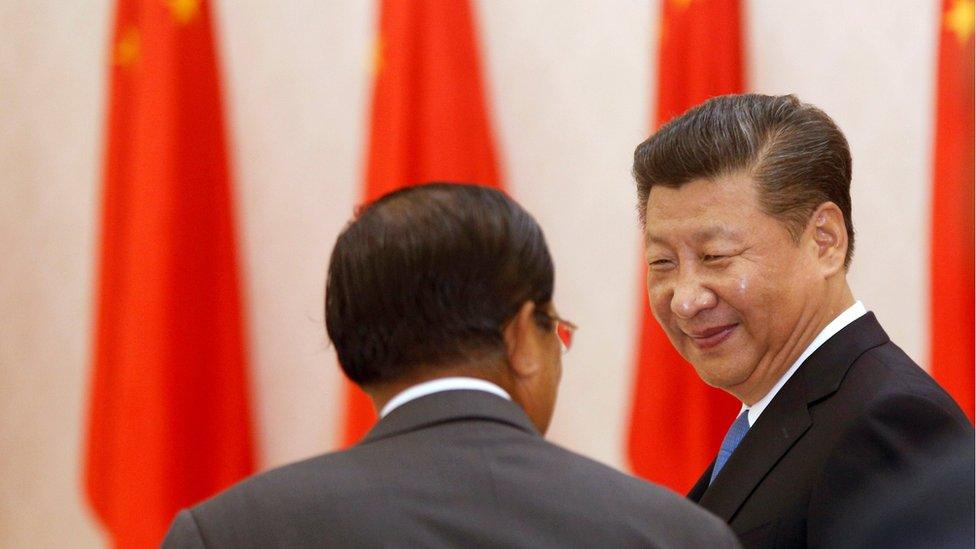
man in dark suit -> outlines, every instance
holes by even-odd
[[[365,208],[340,236],[331,256],[326,293],[326,326],[345,374],[371,396],[382,418],[364,440],[352,448],[274,470],[242,482],[214,498],[178,514],[163,546],[167,547],[736,547],[735,537],[722,521],[681,497],[544,441],[561,373],[561,346],[568,347],[575,327],[557,315],[552,305],[553,267],[541,230],[529,214],[501,192],[476,186],[436,184],[395,191]]]
[[[729,522],[745,546],[770,547],[818,546],[831,538],[845,503],[896,470],[936,465],[934,441],[954,440],[973,445],[973,427],[954,401],[886,335],[874,315],[855,299],[846,279],[854,244],[850,194],[851,158],[846,139],[826,113],[791,96],[738,95],[713,98],[668,123],[635,150],[634,167],[648,262],[648,292],[652,311],[676,348],[707,384],[726,390],[743,402],[742,411],[730,428],[715,459],[688,496]]]

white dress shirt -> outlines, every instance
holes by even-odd
[[[750,407],[743,404],[741,411],[748,410],[748,418],[749,426],[752,427],[761,414],[779,391],[798,369],[803,362],[815,351],[834,335],[849,324],[864,315],[867,311],[862,302],[857,301],[833,320],[817,335],[800,356],[764,397]]]
[[[510,395],[503,389],[497,385],[485,380],[467,377],[446,377],[425,382],[412,386],[397,394],[385,404],[380,413],[380,418],[384,417],[392,411],[410,401],[435,393],[454,390],[476,390],[491,393],[511,401]]]

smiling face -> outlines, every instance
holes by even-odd
[[[652,187],[646,205],[646,255],[648,263],[648,295],[653,314],[681,355],[692,364],[705,383],[724,389],[749,405],[764,396],[832,316],[825,306],[829,289],[818,258],[818,246],[808,230],[795,243],[783,223],[761,210],[755,184],[748,176],[740,174],[692,181],[678,188]]]

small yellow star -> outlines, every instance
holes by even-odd
[[[125,67],[132,65],[138,57],[140,52],[140,36],[138,30],[135,26],[129,26],[121,33],[121,37],[116,45],[114,60],[116,64]]]
[[[377,75],[380,71],[382,69],[384,57],[384,42],[381,35],[378,34],[374,41],[370,61],[370,69],[373,76]]]
[[[974,0],[954,0],[952,7],[946,12],[944,20],[946,26],[951,32],[955,33],[960,44],[962,45],[966,44],[973,33],[974,27],[974,17],[976,17],[976,7],[974,7]]]
[[[196,17],[199,12],[201,0],[167,0],[167,3],[174,17],[182,24],[186,24]]]

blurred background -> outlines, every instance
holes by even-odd
[[[92,370],[100,235],[115,3],[105,0],[82,2],[0,0],[0,463],[0,547],[100,547],[109,541],[84,496],[83,472]],[[367,0],[215,1],[209,5],[222,97],[236,238],[256,470],[261,470],[337,448],[342,435],[344,392],[341,375],[325,334],[322,309],[325,268],[334,240],[364,195],[378,8]],[[630,162],[633,148],[650,133],[658,91],[657,52],[661,15],[659,2],[642,0],[561,1],[475,0],[471,3],[486,108],[501,182],[543,225],[556,264],[556,304],[561,314],[581,326],[572,352],[564,357],[564,377],[549,439],[625,471],[629,469],[626,446],[641,308],[641,255]],[[793,93],[831,114],[849,139],[854,161],[853,197],[857,247],[850,279],[857,298],[876,313],[893,340],[924,367],[929,367],[929,262],[937,49],[943,16],[938,3],[909,0],[743,1],[744,89],[771,94]]]

